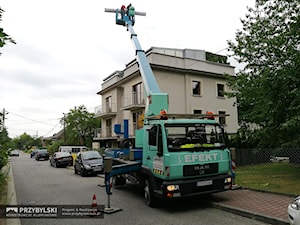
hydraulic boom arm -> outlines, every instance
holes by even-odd
[[[145,117],[156,115],[159,115],[162,110],[168,111],[168,94],[161,92],[146,56],[145,52],[142,49],[139,42],[136,34],[133,29],[133,21],[127,15],[121,16],[118,9],[112,10],[114,9],[105,9],[105,12],[112,12],[116,13],[116,24],[126,26],[128,31],[130,32],[130,36],[134,46],[136,53],[136,59],[138,63],[144,86],[147,98],[146,101]],[[135,15],[146,15],[146,13],[140,12],[136,12]]]

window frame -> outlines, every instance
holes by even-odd
[[[191,83],[192,93],[193,96],[202,96],[202,81],[200,80],[193,79]],[[198,82],[197,83],[199,84],[198,90],[199,88],[198,93],[194,93],[194,91],[196,87],[194,88],[194,83]],[[195,85],[196,86],[198,84]]]
[[[218,98],[225,98],[225,87],[226,87],[224,83],[218,82],[216,84],[216,94]],[[219,86],[221,86],[222,84],[223,90],[220,90]]]
[[[223,114],[225,115],[221,117],[222,116],[219,116],[219,120],[218,118],[220,124],[222,125],[226,125],[227,120],[226,119],[226,118],[225,114],[226,116],[226,111],[224,110],[219,110],[218,113],[220,115],[224,115]]]

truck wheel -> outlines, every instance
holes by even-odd
[[[122,176],[116,175],[118,176],[113,177],[113,182],[114,186],[116,186],[125,185],[126,183],[126,178]]]
[[[149,179],[146,179],[145,182],[144,192],[144,196],[146,201],[146,204],[151,207],[155,207],[157,203],[157,200],[155,196],[154,195],[153,186],[151,182],[150,183]]]

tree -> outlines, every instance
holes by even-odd
[[[16,43],[9,35],[4,32],[4,29],[0,27],[0,48],[1,48],[8,42],[16,44]],[[2,13],[5,11],[1,9],[1,8],[0,6],[0,23],[2,20]],[[0,54],[1,56],[1,51]]]
[[[228,78],[228,82],[233,91],[228,95],[237,97],[241,124],[244,128],[249,124],[255,124],[260,136],[256,136],[258,145],[267,147],[278,147],[284,145],[295,146],[300,144],[300,134],[298,131],[300,127],[300,59],[300,5],[298,0],[257,0],[255,8],[248,8],[248,12],[245,19],[241,20],[243,29],[237,31],[235,41],[228,41],[229,48],[238,61],[246,65],[244,69],[238,73],[235,79]]]
[[[73,109],[71,109],[69,113],[63,118],[62,117],[62,122],[66,128],[65,134],[66,136],[66,142],[68,142],[64,144],[80,145],[84,145],[90,147],[91,147],[94,133],[94,129],[100,127],[100,120],[96,118],[94,113],[89,113],[86,108],[86,107],[82,105],[83,106],[76,107]]]
[[[11,140],[8,136],[8,132],[7,132],[6,128],[2,128],[4,129],[0,132],[0,169],[7,164],[8,160],[8,149],[12,147],[11,144]]]
[[[42,139],[40,138],[35,138],[31,136],[26,133],[24,133],[18,137],[14,138],[13,141],[14,147],[15,149],[19,149],[24,151],[29,150],[34,147],[37,148],[41,147],[42,145]]]

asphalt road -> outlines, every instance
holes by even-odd
[[[20,220],[22,225],[94,225],[119,225],[152,224],[159,225],[180,225],[187,224],[191,225],[195,224],[200,225],[218,225],[216,224],[229,225],[235,224],[244,225],[265,225],[265,223],[236,215],[212,207],[209,199],[196,198],[166,203],[156,208],[150,208],[144,202],[143,195],[135,185],[129,184],[120,188],[112,190],[113,194],[110,200],[111,207],[121,208],[121,211],[111,214],[105,214],[104,218],[66,219],[54,218],[50,219],[40,218],[31,219],[27,218]],[[97,177],[82,177],[79,175],[75,175],[73,169],[57,168],[51,167],[49,161],[40,161],[30,158],[29,154],[20,153],[20,157],[12,157],[11,162],[15,186],[18,205],[70,205],[74,204],[81,205],[91,205],[93,195],[96,194],[96,201],[98,205],[103,204],[107,207],[107,196],[104,188],[99,187],[98,184],[103,184],[103,178]]]

